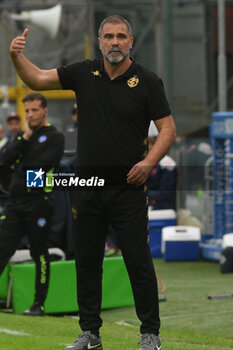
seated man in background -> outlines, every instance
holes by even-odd
[[[169,156],[165,155],[161,160],[152,170],[147,181],[149,207],[154,210],[165,209],[176,209],[176,191],[177,175],[177,171],[176,162]],[[148,136],[149,150],[154,145],[156,138]]]

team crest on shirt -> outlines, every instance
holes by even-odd
[[[137,75],[134,75],[134,76],[127,80],[127,83],[130,88],[136,87],[138,85],[139,81],[139,79]]]
[[[38,138],[38,142],[41,143],[45,142],[47,140],[47,136],[46,135],[42,135]]]
[[[40,227],[42,227],[46,226],[46,222],[47,223],[45,218],[41,217],[43,218],[39,218],[37,221],[37,225]]]
[[[94,76],[98,76],[101,77],[101,75],[99,71],[100,70],[95,70],[97,71],[92,71],[92,73]]]
[[[77,210],[75,206],[73,206],[72,209],[72,215],[74,220],[77,220]]]

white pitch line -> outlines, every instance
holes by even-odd
[[[79,320],[81,318],[78,316],[69,316],[70,318]]]
[[[2,328],[0,328],[0,333],[4,333],[12,335],[25,336],[30,336],[30,334],[26,333],[13,330]]]
[[[187,314],[181,314],[169,315],[160,317],[162,320],[175,318],[192,318],[199,317],[200,315],[200,313],[196,313],[198,314],[191,314],[193,315]],[[218,316],[220,314],[229,314],[229,312],[227,309],[226,311],[218,312]],[[216,313],[205,313],[205,316],[212,316],[216,315]]]
[[[128,323],[123,320],[115,322],[115,324],[120,325],[126,326],[135,327],[134,325]]]

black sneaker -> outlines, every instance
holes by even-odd
[[[77,339],[73,344],[68,346],[65,350],[87,350],[92,349],[99,350],[103,350],[101,339],[101,337],[97,337],[96,335],[91,333],[91,331],[84,331],[83,333],[79,335]]]
[[[37,304],[39,303],[34,303],[30,309],[23,312],[23,315],[30,316],[45,316],[45,313],[43,305]]]
[[[150,333],[146,333],[141,336],[140,345],[140,346],[139,350],[161,350],[162,348],[162,346],[159,337],[154,334]]]

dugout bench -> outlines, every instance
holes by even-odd
[[[73,259],[68,261],[61,261],[51,262],[50,281],[48,295],[45,304],[45,310],[47,314],[64,313],[70,313],[78,311],[76,291],[76,278],[75,263]],[[109,257],[104,259],[103,266],[103,286],[102,309],[115,308],[134,305],[133,295],[128,275],[122,257]],[[11,263],[8,268],[9,269],[12,282],[12,305],[14,313],[21,314],[32,305],[35,291],[35,264],[31,262],[29,263]],[[5,287],[4,291],[6,294],[8,282],[7,279],[8,275],[6,270],[1,278],[5,277]]]

